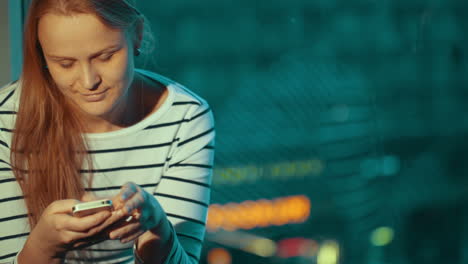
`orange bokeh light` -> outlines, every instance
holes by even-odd
[[[207,257],[208,264],[231,264],[232,262],[232,257],[230,253],[226,250],[222,248],[215,248],[213,249],[212,249],[208,252]]]
[[[283,197],[272,200],[262,199],[255,201],[247,201],[240,203],[229,203],[225,205],[214,204],[209,207],[207,227],[208,231],[215,231],[221,229],[232,231],[238,229],[250,229],[260,227],[265,227],[273,225],[279,226],[291,223],[301,223],[306,221],[310,214],[310,210],[311,206],[310,201],[305,195],[298,195],[296,196]]]

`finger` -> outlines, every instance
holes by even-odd
[[[138,192],[138,185],[132,182],[127,182],[122,186],[121,195],[121,199],[125,201],[137,192]]]
[[[136,209],[134,210],[133,210],[129,216],[124,220],[127,222],[129,222],[133,220],[140,220],[141,218],[141,211],[140,209]],[[142,222],[141,220],[140,222]]]
[[[115,224],[117,227],[119,222],[123,222],[123,215],[122,215],[117,212],[112,212],[110,217],[103,222],[99,225],[94,227],[89,230],[88,229],[88,234],[91,235],[93,235],[105,230],[106,229],[111,229]]]
[[[58,200],[51,203],[48,208],[53,214],[57,214],[64,213],[71,214],[73,206],[81,202],[81,201],[74,199],[67,199],[63,200]]]
[[[138,191],[137,186],[134,182],[128,182],[123,185],[122,186],[120,192],[112,198],[112,201],[114,206],[114,210],[118,210],[122,208],[124,205],[126,200],[127,200],[131,197]]]
[[[113,231],[109,234],[109,238],[112,239],[119,239],[126,236],[130,235],[130,233],[134,232],[142,228],[140,223],[136,221],[132,221],[124,226]]]
[[[96,237],[94,236],[104,237],[105,239],[109,239],[109,232],[120,226],[119,222],[123,222],[121,218],[120,218],[115,215],[111,215],[108,219],[99,225],[91,228],[92,229],[87,230],[86,233],[88,237]]]
[[[99,237],[89,237],[81,239],[79,239],[71,244],[71,249],[75,250],[85,248],[95,244],[99,243],[108,239],[108,237],[101,236]]]
[[[82,241],[78,240],[80,241],[78,242],[73,243],[72,248],[75,249],[79,249],[83,247],[86,247],[87,246],[89,242],[87,241]]]
[[[65,230],[61,232],[59,238],[60,243],[67,247],[68,246],[72,246],[74,243],[83,239],[87,237],[86,233],[79,232],[67,230]]]
[[[108,236],[104,234],[99,234],[92,236],[88,236],[88,235],[84,233],[80,233],[76,235],[77,239],[73,240],[70,244],[68,244],[70,248],[75,249],[79,249],[83,248],[88,247],[94,244],[99,243],[103,241],[108,240]]]
[[[136,239],[144,233],[146,232],[145,230],[141,229],[136,232],[131,233],[129,236],[125,237],[120,240],[121,243],[127,243]]]
[[[144,227],[144,229],[148,230],[156,226],[161,220],[163,216],[163,214],[159,213],[155,213],[154,207],[152,206],[147,206],[135,209],[132,213],[133,217],[141,222]],[[148,193],[142,193],[143,197],[148,197]],[[151,196],[150,195],[149,199],[155,199]]]
[[[114,231],[119,229],[129,224],[129,223],[138,222],[139,218],[140,218],[138,214],[133,215],[133,214],[129,216],[125,215],[123,217],[111,224],[106,227],[104,227],[103,233],[107,234],[107,237],[109,237],[109,234]]]
[[[122,186],[121,191],[119,194],[120,200],[122,201],[126,201],[136,193],[138,192],[138,185],[132,182],[127,182]]]
[[[97,226],[101,224],[107,220],[111,215],[110,211],[105,210],[107,211],[102,211],[97,213],[82,217],[78,217],[68,216],[64,219],[65,223],[65,229],[78,232],[85,232],[92,228]]]
[[[120,209],[122,210],[124,214],[128,215],[139,209],[143,206],[145,201],[144,196],[142,191],[140,191],[132,196],[129,200],[126,201],[124,206]]]

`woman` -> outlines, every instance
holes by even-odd
[[[145,18],[125,0],[32,0],[25,28],[24,59],[21,79],[0,89],[0,262],[20,263],[193,263],[198,262],[204,235],[213,157],[214,131],[212,114],[206,102],[177,83],[151,72],[134,68],[135,57],[145,50]],[[78,202],[111,197],[115,205],[112,213],[105,211],[82,217],[72,216],[72,207]]]

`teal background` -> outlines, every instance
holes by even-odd
[[[155,56],[156,63],[151,68],[176,80],[202,95],[212,105],[217,124],[216,168],[251,166],[260,168],[276,163],[318,159],[324,163],[324,172],[298,177],[271,177],[265,173],[253,180],[235,179],[235,174],[226,179],[215,170],[211,202],[222,204],[300,194],[308,195],[312,204],[312,211],[307,223],[259,229],[247,231],[276,241],[291,237],[303,237],[317,240],[336,239],[342,248],[340,263],[352,264],[403,263],[468,263],[467,232],[464,224],[467,219],[466,201],[467,145],[465,141],[468,125],[467,118],[466,55],[467,3],[462,1],[376,1],[364,0],[342,1],[225,1],[178,1],[138,2],[138,6],[150,19],[158,41]],[[231,252],[233,263],[315,263],[316,259],[260,257],[211,241],[208,233],[201,263],[206,263],[206,255],[210,248],[223,247]],[[370,233],[379,226],[390,226],[395,232],[392,243],[384,247],[374,247],[369,240]]]
[[[340,264],[403,264],[468,263],[467,196],[467,147],[466,136],[468,131],[466,74],[467,68],[467,3],[460,0],[392,0],[358,0],[346,1],[330,0],[212,1],[172,0],[168,1],[137,1],[137,7],[149,18],[157,41],[154,55],[145,67],[174,79],[199,94],[209,102],[215,115],[217,130],[216,161],[212,190],[212,202],[220,204],[305,194],[312,203],[311,215],[305,223],[254,229],[245,232],[278,241],[293,237],[303,237],[320,242],[331,239],[340,243]],[[232,263],[317,263],[316,258],[300,258],[260,257],[212,240],[213,234],[207,233],[200,263],[207,263],[207,253],[214,248],[224,248],[232,254]],[[323,171],[304,175],[292,169],[273,175],[263,168],[313,159],[322,162]],[[385,247],[376,247],[370,243],[369,237],[374,228],[389,226],[395,231],[393,241]],[[240,175],[221,173],[228,167],[254,167],[263,172]]]

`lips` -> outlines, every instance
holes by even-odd
[[[81,94],[85,101],[90,102],[96,102],[104,100],[106,96],[107,92],[107,90],[105,90],[103,91],[98,93],[82,94]]]

